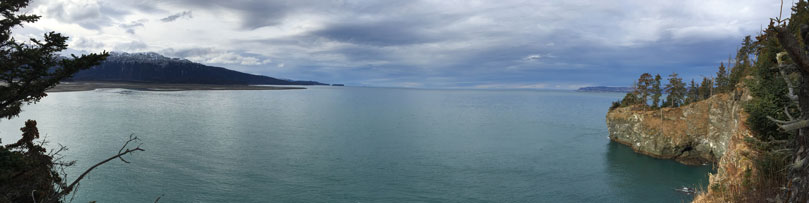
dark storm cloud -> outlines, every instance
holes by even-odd
[[[333,40],[347,43],[380,46],[393,46],[406,45],[431,42],[439,40],[437,36],[432,36],[419,28],[421,24],[410,22],[404,22],[389,21],[383,22],[356,24],[342,24],[334,25],[322,30],[317,31],[311,34],[318,36],[327,38]]]
[[[709,1],[693,0],[648,2],[641,0],[599,1],[589,0],[541,1],[506,0],[494,1],[443,1],[301,0],[297,1],[264,0],[224,1],[219,0],[103,1],[55,1],[47,2],[47,15],[65,23],[77,24],[85,28],[97,30],[106,27],[117,27],[130,35],[104,42],[107,46],[132,39],[143,39],[147,47],[137,43],[119,46],[156,51],[174,57],[182,57],[208,63],[234,64],[237,69],[287,78],[318,80],[381,86],[500,87],[530,87],[569,88],[576,85],[629,85],[642,71],[666,75],[675,72],[687,77],[713,74],[720,61],[726,60],[729,53],[733,53],[744,35],[753,34],[778,11],[778,2],[751,0],[729,0]],[[136,21],[132,19],[151,19],[169,22],[184,19],[182,23],[165,24]]]
[[[287,2],[283,1],[261,1],[257,0],[235,1],[205,0],[176,0],[171,2],[194,8],[204,9],[209,11],[218,12],[225,11],[237,14],[241,18],[240,28],[245,29],[255,29],[268,26],[278,25],[290,11],[291,13],[297,8],[292,6],[295,1],[291,1]]]

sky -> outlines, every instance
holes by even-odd
[[[728,60],[746,35],[757,35],[770,19],[779,15],[780,0],[557,0],[437,0],[433,1],[365,0],[232,0],[33,0],[25,12],[43,16],[38,22],[27,24],[13,32],[18,39],[37,37],[48,31],[55,31],[71,37],[68,44],[71,52],[84,53],[105,51],[130,52],[151,52],[249,73],[296,80],[309,80],[358,86],[433,88],[506,88],[573,89],[585,86],[630,86],[642,72],[665,75],[676,72],[687,80],[714,75],[720,62]],[[784,15],[788,17],[790,1],[786,1]]]

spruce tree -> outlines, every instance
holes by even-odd
[[[662,95],[661,83],[662,77],[658,74],[657,73],[654,77],[654,81],[653,81],[651,89],[652,97],[652,106],[655,108],[661,107],[659,106],[660,98]]]
[[[734,88],[737,83],[742,82],[743,77],[749,74],[749,70],[753,63],[751,59],[750,60],[750,55],[755,55],[758,43],[753,42],[752,38],[748,34],[744,39],[741,46],[737,52],[734,65],[730,70],[729,81],[731,88]]]
[[[730,83],[729,79],[728,74],[724,65],[724,63],[720,63],[720,65],[716,74],[716,89],[718,93],[721,93],[726,92],[730,90],[729,85],[730,87]]]
[[[649,95],[651,91],[651,90],[650,86],[653,84],[654,80],[650,73],[643,73],[639,78],[636,84],[636,90],[638,91],[639,95],[639,103],[643,104],[644,106],[648,105],[647,103]]]
[[[41,39],[32,39],[28,42],[18,41],[12,37],[12,29],[38,20],[40,16],[25,14],[18,14],[20,10],[29,5],[29,0],[3,0],[0,4],[0,59],[0,119],[10,119],[20,114],[22,105],[36,102],[47,95],[44,91],[53,87],[62,80],[70,77],[79,71],[97,65],[107,57],[107,53],[65,57],[58,56],[59,52],[65,50],[67,37],[55,32],[46,33]],[[0,147],[0,202],[58,202],[72,190],[59,175],[57,166],[71,165],[71,162],[62,162],[53,159],[52,154],[47,154],[45,148],[35,141],[39,136],[35,121],[29,120],[22,129],[22,138],[15,143]]]
[[[699,87],[695,82],[693,78],[690,83],[690,85],[688,89],[686,104],[697,102],[699,97],[699,90],[698,92]]]
[[[669,77],[669,82],[666,86],[666,91],[667,95],[666,99],[670,107],[678,107],[684,104],[686,92],[685,83],[682,82],[682,78],[679,78],[678,73],[672,73]]]
[[[698,100],[698,101],[710,98],[713,95],[714,91],[714,83],[712,79],[707,78],[703,78],[703,80],[700,86],[700,91],[699,89],[700,96]]]

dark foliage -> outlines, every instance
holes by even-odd
[[[22,104],[35,103],[47,95],[45,90],[54,86],[60,81],[68,78],[79,71],[98,64],[107,57],[107,53],[66,57],[58,57],[57,53],[67,48],[65,36],[52,32],[45,34],[42,39],[30,39],[29,43],[18,42],[11,37],[11,29],[24,23],[36,21],[39,17],[34,15],[18,15],[17,12],[29,4],[29,0],[2,0],[0,4],[0,14],[3,18],[0,22],[0,119],[10,119],[20,114]],[[22,129],[22,137],[18,142],[4,146],[0,146],[0,202],[58,202],[65,193],[59,194],[65,185],[54,166],[65,166],[71,164],[54,160],[51,154],[47,154],[41,143],[35,143],[35,139],[40,138],[35,121],[29,120]]]

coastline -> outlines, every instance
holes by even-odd
[[[145,91],[177,91],[200,90],[284,90],[307,89],[303,87],[298,87],[266,86],[234,85],[197,84],[179,84],[157,83],[116,82],[63,82],[48,90],[45,92],[64,92],[87,91],[91,91],[96,89],[113,88],[118,88]]]

